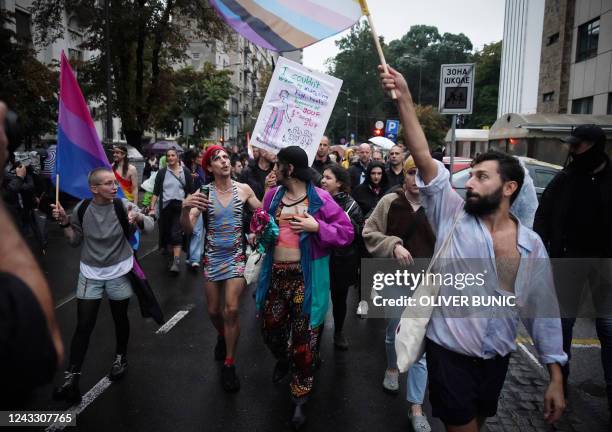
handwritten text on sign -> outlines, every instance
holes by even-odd
[[[282,148],[294,145],[302,147],[308,155],[309,163],[312,164],[320,141],[323,135],[343,81],[334,77],[312,71],[299,64],[280,57],[272,77],[252,135],[252,145],[276,153]]]

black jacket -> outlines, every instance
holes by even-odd
[[[549,184],[543,194],[534,221],[534,229],[541,237],[551,258],[559,258],[576,256],[568,243],[568,233],[572,228],[572,221],[568,215],[570,208],[575,182],[580,181],[579,176],[585,175],[573,170],[570,163],[563,171],[559,172]],[[598,233],[598,238],[593,238],[592,243],[599,242],[604,257],[612,257],[612,166],[608,159],[605,169],[596,175],[598,191],[601,200],[603,213],[599,218],[602,222],[602,226],[594,227],[594,231]]]
[[[358,162],[351,164],[348,170],[350,175],[351,181],[351,187],[353,190],[361,184],[360,182],[362,173],[366,174],[367,168],[363,167],[360,161],[356,161]]]
[[[352,223],[355,235],[353,242],[349,245],[343,248],[337,248],[332,251],[332,256],[338,257],[342,257],[350,255],[358,255],[361,249],[359,244],[362,242],[362,238],[361,234],[363,229],[364,222],[364,218],[360,207],[354,199],[348,194],[344,192],[341,192],[333,196],[333,197],[336,202],[348,215]]]
[[[366,179],[362,184],[353,189],[352,195],[356,202],[358,203],[365,218],[369,217],[370,214],[380,199],[385,193],[388,187],[388,183],[387,174],[384,168],[384,164],[380,162],[370,162],[366,171]],[[382,178],[379,184],[379,193],[375,192],[371,182],[371,171],[375,168],[382,168]]]
[[[242,172],[240,178],[240,182],[248,184],[252,189],[259,200],[262,201],[265,193],[265,179],[272,170],[272,164],[269,170],[263,170],[258,166],[258,162],[255,160],[250,160],[247,166]]]

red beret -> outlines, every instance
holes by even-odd
[[[205,172],[210,172],[210,171],[207,167],[210,163],[210,161],[213,156],[216,152],[220,150],[226,152],[228,152],[221,146],[217,145],[213,145],[209,147],[208,147],[205,153],[204,154],[202,161],[202,167]]]

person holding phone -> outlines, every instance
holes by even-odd
[[[213,178],[212,182],[204,186],[197,192],[187,197],[183,202],[181,217],[181,224],[186,232],[192,232],[199,216],[203,215],[206,229],[205,242],[204,274],[205,280],[204,286],[209,316],[218,333],[217,345],[214,350],[215,360],[224,361],[221,378],[224,390],[228,392],[237,392],[241,386],[235,370],[234,358],[240,330],[238,315],[240,298],[246,284],[243,276],[246,262],[245,243],[242,227],[243,212],[245,203],[253,210],[261,207],[261,203],[249,185],[231,180],[231,165],[229,155],[223,147],[214,145],[208,148],[203,157],[202,166]],[[221,297],[224,293],[225,307],[221,311]]]

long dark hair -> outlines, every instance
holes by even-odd
[[[127,175],[128,170],[129,166],[128,150],[126,146],[124,145],[118,145],[113,148],[118,149],[124,153],[125,153],[125,157],[122,161],[122,176],[124,179]],[[118,168],[118,162],[114,162],[112,167],[115,172]]]
[[[345,169],[339,165],[335,164],[329,164],[324,167],[323,172],[329,169],[336,179],[336,181],[340,183],[340,191],[349,194],[351,193],[351,181],[349,172]]]
[[[388,183],[388,179],[384,163],[377,161],[371,161],[368,166],[366,172],[366,177],[365,181],[368,185],[373,186],[371,179],[371,173],[374,168],[380,168],[382,171],[382,177],[379,186],[383,191],[387,189]]]

